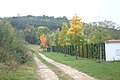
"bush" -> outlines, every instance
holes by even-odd
[[[0,60],[1,62],[5,62],[6,66],[10,69],[12,68],[16,68],[18,64],[25,63],[30,57],[29,58],[27,51],[29,50],[25,47],[24,42],[24,40],[20,38],[17,34],[17,32],[11,25],[7,20],[0,20]]]

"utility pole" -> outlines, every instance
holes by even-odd
[[[102,60],[102,42],[100,42],[100,50],[99,57],[100,59],[99,61],[101,64]],[[100,13],[100,9],[98,9],[98,15],[99,23],[101,20]],[[99,25],[100,27],[100,24]]]

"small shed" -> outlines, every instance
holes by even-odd
[[[105,42],[105,49],[106,61],[109,61],[120,60],[120,40],[109,40]]]

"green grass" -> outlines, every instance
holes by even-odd
[[[39,80],[38,76],[36,74],[36,65],[33,59],[30,60],[26,63],[23,65],[21,65],[17,68],[19,69],[14,70],[10,70],[6,69],[5,65],[3,64],[5,63],[0,63],[0,80]]]
[[[51,64],[44,60],[41,56],[37,54],[37,56],[41,61],[43,63],[51,69],[59,78],[59,80],[73,80],[71,76],[70,78],[70,76],[66,74],[58,68],[52,64]]]
[[[8,70],[8,66],[7,68],[4,62],[0,62],[0,80],[38,80],[41,78],[39,77],[38,76],[36,71],[37,69],[37,65],[36,65],[34,60],[31,56],[31,59],[27,61],[27,62],[23,64],[19,64],[18,67],[18,68],[10,70],[9,68]],[[40,46],[32,45],[27,45],[27,47],[28,47],[30,51],[38,51],[39,47]]]
[[[37,53],[39,52],[40,46],[38,45],[32,45],[30,44],[26,46],[28,47],[28,48],[33,51]]]
[[[64,57],[64,56],[63,54],[59,54],[52,52],[44,52],[44,56],[45,55],[50,58],[58,62],[71,66],[79,70],[80,71],[81,71],[88,74],[89,75],[101,80],[120,80],[120,61],[111,62],[107,62],[103,61],[102,63],[98,63],[98,60],[92,59],[79,58],[79,60],[76,60],[75,57],[71,56]]]

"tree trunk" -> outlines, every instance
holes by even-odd
[[[84,44],[82,44],[82,56],[84,59]]]
[[[80,44],[78,47],[78,55],[80,58]]]
[[[86,58],[88,58],[88,44],[86,42]]]
[[[64,47],[64,52],[66,58],[66,44]]]
[[[102,61],[102,48],[100,43],[100,64]]]
[[[58,50],[59,46],[57,44],[56,49],[57,54],[58,54]]]
[[[78,52],[77,54],[78,50],[77,52],[77,46],[75,46],[75,50],[76,60],[78,59],[77,56]]]

